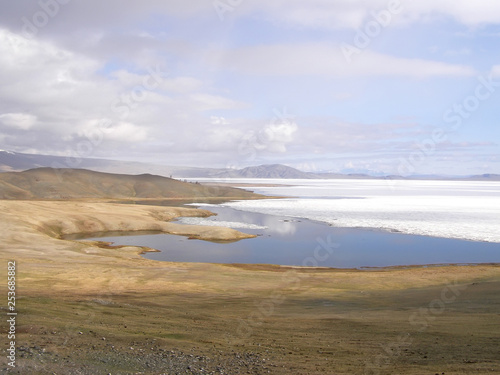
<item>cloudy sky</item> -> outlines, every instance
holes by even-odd
[[[159,164],[221,167],[281,163],[307,170],[396,174],[452,174],[500,173],[500,2],[491,0],[144,0],[19,0],[0,3],[0,149],[22,152],[153,162]]]

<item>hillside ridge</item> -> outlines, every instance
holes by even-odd
[[[43,167],[20,172],[8,172],[0,173],[0,199],[70,199],[93,198],[110,198],[114,199],[127,198],[152,198],[163,199],[174,198],[179,199],[184,198],[188,199],[197,198],[256,198],[260,196],[251,192],[236,188],[207,186],[196,183],[185,182],[170,178],[151,174],[130,175],[126,174],[114,174],[83,169],[58,169]]]

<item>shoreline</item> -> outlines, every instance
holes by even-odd
[[[139,205],[128,203],[122,206],[128,207],[141,208],[138,213],[151,215],[151,220],[143,220],[134,225],[140,226],[133,228],[134,224],[129,222],[127,229],[117,229],[116,225],[108,225],[106,230],[72,230],[70,225],[64,225],[61,218],[59,227],[55,224],[46,220],[37,222],[34,226],[39,233],[47,235],[52,238],[64,241],[85,240],[86,238],[151,234],[166,234],[183,236],[189,239],[196,239],[216,243],[227,243],[259,237],[255,234],[249,234],[227,227],[184,224],[174,222],[181,217],[207,217],[216,216],[217,214],[199,207],[193,208],[171,206]],[[393,269],[478,266],[486,265],[499,266],[500,262],[444,262],[442,263],[414,263],[380,266],[340,267],[318,267],[294,265],[260,264],[250,263],[246,265],[250,267],[254,265],[295,269],[328,270],[347,270],[351,269],[363,271]],[[31,204],[36,202],[51,203],[67,205],[75,204],[81,209],[83,204],[110,204],[110,208],[123,203],[114,203],[107,201],[96,201],[85,202],[85,200],[59,201],[50,200],[22,201],[0,200],[0,207],[7,202],[23,202]],[[326,223],[305,218],[297,217],[299,219],[334,228],[343,229],[364,230],[377,233],[398,234],[413,236],[422,236],[374,228],[345,228],[333,227]],[[161,252],[161,250],[146,246],[134,245],[118,245],[108,244],[109,248],[117,249],[128,248],[137,248],[137,254],[143,254],[151,252]],[[106,247],[106,242],[96,240],[94,241],[84,241],[95,247],[101,248]],[[449,239],[460,241],[492,243],[487,241],[477,241],[443,237],[423,236],[431,238]],[[230,265],[239,263],[201,262],[186,262],[191,263],[222,265]],[[113,221],[107,213],[105,218],[99,218],[100,223],[107,220],[108,224]],[[151,260],[155,262],[170,262],[162,260]],[[87,212],[86,215],[94,215],[96,212]],[[4,212],[12,211],[3,207]],[[161,201],[172,201],[170,198]],[[152,199],[147,201],[157,201],[157,199]],[[73,220],[75,215],[71,213]]]
[[[151,231],[169,234],[178,234],[202,239],[223,240],[232,240],[255,237],[229,228],[210,228],[212,233],[208,232],[207,227],[195,226],[185,226],[171,221],[179,217],[207,217],[215,215],[207,210],[191,208],[163,206],[134,205],[89,201],[58,201],[36,200],[24,201],[2,200],[0,206],[7,217],[14,223],[21,223],[33,232],[37,232],[55,239],[61,239],[65,236],[90,234],[98,232],[132,232]]]
[[[476,239],[468,237],[449,236],[428,234],[417,231],[407,231],[399,229],[393,229],[389,228],[372,226],[373,227],[365,226],[340,226],[330,223],[330,222],[304,216],[286,216],[282,214],[280,215],[284,217],[293,219],[313,222],[337,229],[356,230],[360,230],[393,234],[400,234],[404,235],[425,237],[439,239],[453,240],[471,242],[479,243],[500,244],[500,239],[498,240]],[[276,215],[274,214],[269,214],[258,211],[245,210],[238,207],[228,206],[225,208],[229,208],[243,212],[266,215]],[[285,197],[281,196],[279,197],[271,197],[277,199],[305,199],[305,198],[289,196]]]

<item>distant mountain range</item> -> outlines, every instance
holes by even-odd
[[[78,168],[111,173],[141,174],[148,173],[166,177],[183,178],[262,178],[285,179],[404,179],[435,180],[440,179],[455,180],[500,181],[500,174],[487,174],[471,176],[458,177],[436,176],[432,175],[403,177],[399,176],[372,176],[365,174],[345,174],[304,172],[288,166],[277,164],[254,166],[240,169],[220,168],[203,168],[155,165],[146,163],[99,159],[84,158],[80,159],[56,156],[41,155],[18,153],[0,150],[0,172],[19,171],[42,167],[63,168]]]

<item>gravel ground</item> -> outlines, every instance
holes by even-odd
[[[111,344],[98,347],[78,348],[72,353],[64,354],[50,351],[37,345],[19,346],[17,352],[18,357],[16,369],[2,368],[3,372],[11,374],[77,374],[81,375],[110,374],[162,374],[173,375],[196,374],[271,374],[276,366],[258,354],[251,352],[240,353],[236,352],[225,353],[217,350],[201,355],[196,353],[196,348],[191,351],[166,350],[153,342],[146,346],[137,346],[136,342],[127,348],[118,348]]]

